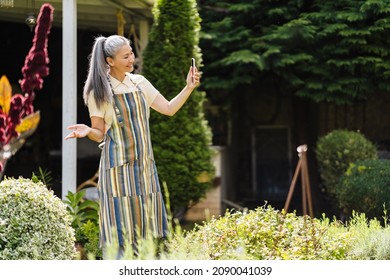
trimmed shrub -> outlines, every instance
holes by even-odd
[[[184,105],[174,116],[168,117],[151,110],[150,127],[154,153],[160,181],[166,182],[169,188],[172,211],[175,216],[181,211],[202,198],[211,186],[214,175],[214,168],[211,161],[212,154],[211,145],[211,131],[204,116],[203,107],[205,100],[205,93],[196,88]],[[173,98],[184,88],[192,57],[196,58],[198,67],[201,66],[201,54],[198,46],[200,26],[200,19],[195,0],[184,1],[172,0],[158,0],[154,9],[154,22],[150,34],[149,42],[143,53],[143,74],[169,101]]]
[[[185,242],[180,242],[181,246],[188,244],[187,251],[192,252],[194,244],[199,244],[203,252],[208,255],[209,259],[240,259],[273,260],[281,259],[286,260],[321,259],[343,259],[348,246],[348,239],[344,234],[331,235],[327,233],[328,226],[317,219],[313,219],[308,216],[298,216],[294,213],[284,213],[269,207],[260,207],[254,210],[247,212],[227,212],[224,216],[217,219],[213,219],[201,226],[197,225],[195,229],[189,232],[186,237]]]
[[[336,189],[336,196],[340,206],[346,214],[351,215],[353,210],[366,214],[370,218],[380,218],[383,216],[384,210],[388,212],[390,209],[390,160],[363,160],[352,163],[341,180]]]
[[[0,184],[0,259],[5,260],[19,260],[23,259],[46,260],[72,259],[76,256],[74,231],[71,225],[71,217],[66,209],[66,205],[57,197],[42,183],[23,178],[15,179],[10,179],[6,178]]]
[[[374,159],[378,158],[375,145],[359,132],[344,130],[335,130],[318,139],[316,146],[316,155],[320,170],[320,176],[323,181],[325,187],[328,195],[333,198],[335,198],[336,188],[340,179],[348,168],[350,164],[356,162],[357,160]]]

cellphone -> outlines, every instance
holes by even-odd
[[[191,61],[191,65],[194,69],[196,65],[195,62],[195,58],[192,58]]]
[[[193,58],[191,59],[192,73],[192,81],[194,84],[194,77],[193,77],[195,73],[195,69],[196,65],[195,62],[195,58]]]

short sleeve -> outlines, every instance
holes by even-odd
[[[149,107],[151,106],[158,94],[160,94],[160,93],[144,76],[140,75],[133,75],[136,84],[141,87],[146,96],[147,102]]]
[[[92,92],[88,95],[87,106],[88,108],[90,117],[94,116],[104,118],[105,115],[104,106],[100,106],[100,108],[97,107],[96,102],[96,101]]]

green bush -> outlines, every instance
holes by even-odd
[[[345,213],[350,215],[353,210],[361,213],[365,213],[369,218],[379,218],[383,216],[384,206],[386,211],[390,210],[390,160],[386,160],[363,160],[352,163],[341,180],[336,189],[336,196],[341,208]]]
[[[10,179],[6,178],[0,184],[0,259],[5,260],[12,260],[31,259],[40,260],[73,259],[75,256],[75,240],[74,231],[71,225],[71,218],[66,209],[66,205],[48,189],[43,183],[22,178],[16,179]]]
[[[175,215],[180,211],[187,208],[189,204],[197,202],[200,198],[204,197],[207,190],[211,187],[214,174],[214,168],[211,161],[212,154],[211,145],[211,131],[205,119],[203,108],[205,100],[205,93],[195,89],[182,108],[172,118],[162,115],[152,110],[150,118],[150,127],[156,163],[161,182],[166,182],[169,188],[172,210]],[[149,43],[143,53],[143,75],[154,84],[157,89],[169,100],[173,98],[184,88],[192,57],[196,58],[198,66],[201,66],[201,54],[198,46],[200,26],[200,18],[197,10],[196,1],[158,0],[154,10],[155,20],[150,33]]]
[[[325,187],[328,195],[333,198],[335,198],[336,188],[340,179],[348,168],[350,164],[356,162],[357,160],[372,159],[377,159],[377,151],[375,145],[362,134],[358,132],[343,130],[335,130],[318,139],[316,146],[316,156],[320,170],[320,176],[323,181]]]
[[[284,213],[269,207],[260,207],[254,210],[247,212],[228,212],[222,217],[210,221],[198,226],[187,234],[185,240],[180,246],[187,246],[187,252],[193,251],[193,244],[200,244],[202,250],[211,259],[241,259],[274,260],[280,259],[289,260],[314,259],[344,259],[348,246],[348,238],[342,234],[332,235],[328,234],[328,227],[318,219],[313,219],[308,216],[298,216],[294,213]]]

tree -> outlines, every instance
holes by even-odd
[[[390,29],[390,1],[354,0],[326,1],[317,0],[289,1],[250,0],[232,1],[200,0],[201,14],[204,21],[203,28],[205,34],[201,41],[201,47],[208,50],[205,54],[205,88],[209,91],[223,91],[232,93],[240,86],[249,84],[253,87],[265,88],[267,84],[278,88],[284,92],[288,92],[317,101],[327,101],[342,104],[365,98],[371,93],[377,91],[390,92],[390,69],[388,45],[390,39],[387,35]],[[224,94],[223,98],[230,98]]]
[[[206,191],[210,188],[214,170],[211,160],[212,153],[211,148],[211,132],[208,126],[203,113],[203,104],[205,100],[205,93],[195,90],[180,111],[170,118],[151,111],[150,126],[156,164],[158,169],[160,181],[167,183],[172,209],[174,213],[197,201],[205,195]],[[184,88],[187,73],[190,65],[191,57],[195,57],[199,65],[201,65],[201,53],[198,45],[199,41],[200,19],[195,0],[179,0],[175,1],[169,0],[157,0],[154,10],[154,22],[151,30],[149,43],[143,54],[143,73],[147,79],[151,81],[169,101]]]

